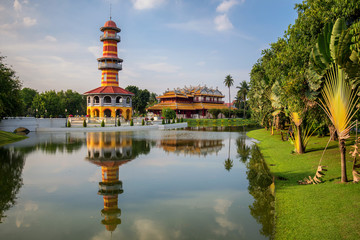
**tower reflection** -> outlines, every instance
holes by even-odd
[[[102,173],[102,180],[99,184],[99,189],[98,194],[103,196],[104,207],[101,211],[101,214],[104,219],[100,222],[105,226],[108,231],[114,231],[121,222],[120,216],[121,214],[121,210],[118,206],[118,195],[123,193],[123,189],[122,182],[119,178],[119,167],[136,158],[140,154],[147,154],[150,150],[150,143],[144,140],[133,140],[131,132],[93,132],[87,134],[86,142],[87,144],[88,155],[86,159],[92,163],[101,167]]]

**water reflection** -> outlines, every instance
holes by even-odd
[[[25,162],[24,160],[24,156],[21,152],[10,149],[0,148],[0,222],[1,224],[6,216],[5,212],[15,205],[17,196],[18,193],[23,184],[22,173],[24,166]]]
[[[121,214],[121,210],[118,206],[118,195],[123,193],[122,181],[119,180],[119,167],[133,160],[141,154],[148,154],[150,151],[150,141],[133,139],[132,132],[93,132],[87,134],[86,141],[88,156],[85,158],[92,163],[101,167],[102,175],[102,180],[99,184],[99,189],[98,194],[103,196],[104,207],[101,211],[101,214],[104,219],[100,222],[105,226],[107,230],[113,232],[121,222],[120,216]]]
[[[173,138],[160,140],[160,147],[166,152],[172,152],[177,154],[186,155],[192,155],[205,156],[209,154],[218,153],[222,149],[223,145],[223,140],[215,139],[201,139],[197,140],[193,139],[178,139],[174,134]]]
[[[273,182],[273,178],[267,165],[264,160],[262,155],[257,145],[253,144],[249,152],[250,158],[246,164],[247,170],[246,174],[249,181],[248,189],[250,194],[254,197],[253,205],[249,206],[251,215],[256,219],[256,221],[262,225],[262,229],[260,231],[261,234],[268,237],[272,239],[273,235],[274,225],[274,198],[273,194],[270,189],[270,186]],[[241,150],[239,154],[242,161],[248,156],[248,149],[242,145],[245,142],[239,138],[237,142],[237,147]]]

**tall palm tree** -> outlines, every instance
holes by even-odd
[[[244,107],[243,112],[244,110],[243,117],[244,118],[246,118],[246,97],[250,89],[249,86],[245,80],[244,80],[239,84],[241,85],[236,87],[240,90],[238,90],[238,93],[241,97],[244,103]],[[239,103],[239,107],[240,109],[240,105]]]
[[[232,75],[227,75],[224,81],[225,86],[229,88],[229,116],[230,114],[231,101],[230,98],[231,100],[230,93],[230,87],[233,86],[234,81],[232,77],[230,76]]]

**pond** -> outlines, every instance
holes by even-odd
[[[0,147],[0,239],[148,239],[271,239],[273,231],[274,207],[273,197],[269,187],[272,182],[272,178],[253,139],[246,137],[246,133],[237,129],[224,129],[220,131],[210,129],[161,131],[157,130],[126,132],[62,133],[29,133],[29,139]]]

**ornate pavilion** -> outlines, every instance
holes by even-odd
[[[224,103],[223,99],[224,95],[217,89],[209,88],[205,86],[194,86],[186,87],[180,89],[168,90],[162,95],[158,97],[161,102],[151,107],[147,108],[148,111],[153,113],[156,115],[161,115],[161,111],[165,108],[169,108],[175,110],[178,118],[208,118],[212,115],[207,111],[210,109],[219,109],[228,108]]]
[[[102,71],[101,86],[97,88],[84,93],[87,97],[87,115],[91,117],[112,117],[121,116],[127,119],[131,119],[132,113],[132,102],[131,98],[134,94],[120,87],[119,86],[119,78],[118,73],[122,68],[122,59],[118,58],[117,47],[117,43],[120,42],[120,36],[116,34],[122,30],[117,27],[116,23],[110,18],[100,30],[105,33],[99,37],[103,44],[103,56],[97,59],[98,63],[98,69]]]

